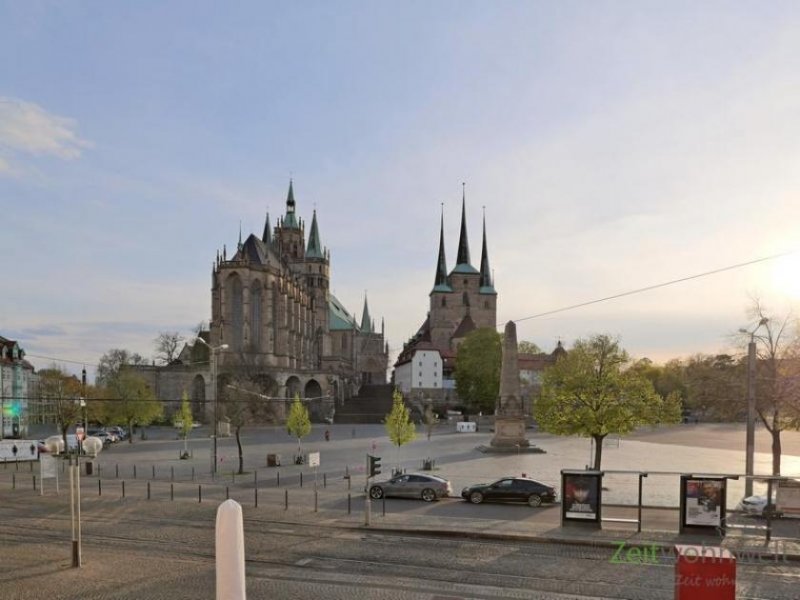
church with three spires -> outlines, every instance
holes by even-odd
[[[388,344],[385,338],[383,319],[378,330],[369,310],[365,295],[360,323],[331,292],[331,252],[322,245],[317,213],[314,209],[307,242],[305,223],[297,214],[293,186],[290,180],[285,209],[273,229],[267,212],[262,235],[251,234],[242,240],[241,230],[236,250],[230,257],[225,246],[213,261],[211,277],[211,318],[208,330],[198,334],[204,343],[187,344],[172,365],[140,369],[160,399],[179,400],[184,390],[189,394],[197,417],[208,420],[213,398],[223,399],[235,392],[234,379],[257,382],[255,397],[275,399],[266,418],[281,421],[285,416],[287,401],[298,395],[305,400],[314,419],[331,419],[336,407],[355,394],[364,384],[385,384],[388,365]]]
[[[484,215],[482,248],[479,271],[472,265],[467,231],[465,194],[462,193],[461,225],[455,267],[448,273],[445,252],[443,215],[441,220],[439,247],[434,283],[429,295],[429,310],[426,318],[414,336],[405,344],[394,366],[394,379],[396,385],[410,401],[425,399],[447,402],[455,399],[455,384],[453,378],[457,348],[465,336],[478,328],[496,328],[497,296],[489,263],[485,219]]]

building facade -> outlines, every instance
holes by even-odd
[[[221,398],[232,386],[231,381],[244,375],[259,382],[258,389],[250,392],[272,403],[271,419],[283,420],[287,400],[298,394],[307,401],[313,417],[320,419],[330,417],[336,404],[356,393],[363,383],[385,383],[388,364],[388,345],[384,335],[384,324],[377,330],[365,297],[360,323],[331,292],[331,254],[322,244],[317,214],[314,209],[307,241],[305,222],[297,216],[293,185],[290,181],[285,211],[273,229],[267,213],[262,235],[249,234],[243,242],[241,232],[236,250],[230,258],[226,248],[216,254],[211,273],[211,318],[208,332],[201,332],[202,341],[184,348],[175,364],[164,367],[149,367],[141,370],[161,398],[178,400],[183,390],[190,394],[196,407],[208,398],[215,398],[213,385]]]
[[[16,341],[0,336],[0,408],[0,438],[13,438],[26,437],[28,433],[28,424],[35,415],[31,415],[31,410],[35,410],[37,403],[32,399],[36,389],[36,376],[34,368],[25,358],[25,352]]]

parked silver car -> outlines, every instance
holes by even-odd
[[[452,487],[449,481],[434,475],[413,473],[398,475],[387,481],[375,483],[369,488],[370,497],[376,500],[385,497],[400,497],[421,499],[427,502],[431,502],[440,498],[450,496],[452,492]]]

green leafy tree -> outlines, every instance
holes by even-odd
[[[299,394],[296,394],[291,406],[289,414],[286,422],[287,432],[297,438],[298,442],[298,454],[302,454],[301,440],[311,432],[311,425],[309,413],[305,405],[301,402]]]
[[[107,385],[109,400],[108,413],[111,420],[125,423],[130,433],[135,425],[144,427],[163,416],[163,406],[155,397],[152,391],[143,378],[131,371],[123,369],[116,374]],[[129,443],[133,443],[133,434],[128,437]]]
[[[576,435],[593,438],[595,447],[594,468],[601,469],[603,439],[610,434],[625,434],[644,424],[673,423],[680,421],[680,399],[674,393],[663,399],[656,393],[651,382],[635,369],[631,369],[629,357],[616,340],[606,335],[598,335],[586,340],[577,340],[573,348],[544,373],[542,393],[534,412],[540,427],[547,432],[559,435]]]
[[[416,437],[416,428],[414,424],[411,420],[410,413],[404,402],[402,393],[396,389],[393,394],[393,406],[391,412],[385,416],[385,427],[389,438],[392,443],[397,446],[397,451],[398,469],[399,467],[399,451],[401,446],[413,441]]]
[[[499,392],[502,355],[501,336],[495,329],[482,328],[469,333],[458,347],[455,370],[456,389],[458,396],[467,406],[469,410],[474,412],[481,411],[488,413],[493,413]]]
[[[518,341],[518,353],[523,354],[538,354],[542,352],[538,345],[532,342],[526,340]]]
[[[180,411],[176,412],[174,416],[174,424],[179,426],[179,431],[181,436],[184,441],[184,451],[182,457],[188,458],[188,437],[192,430],[193,422],[193,416],[188,394],[184,389],[182,396],[182,401]]]

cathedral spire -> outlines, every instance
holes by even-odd
[[[293,182],[291,178],[286,202],[286,214],[283,220],[283,227],[294,229],[299,229],[299,227],[295,214],[296,203],[295,202],[293,190]]]
[[[313,213],[311,228],[306,254],[306,258],[324,258],[317,224],[316,209]]]
[[[241,250],[243,245],[242,242],[242,230],[241,221],[240,219],[239,228],[238,247],[237,245],[238,250]]]
[[[488,255],[486,229],[485,208],[484,206],[483,223],[483,233],[482,250],[480,272],[480,293],[496,293],[493,286],[492,275],[489,264],[489,259]]]
[[[266,214],[265,224],[262,239],[263,242],[268,245],[271,244],[272,240],[271,227],[269,215],[269,211],[267,211]]]
[[[438,291],[452,291],[450,288],[447,277],[447,272],[444,243],[443,222],[443,205],[440,228],[440,240],[439,249],[434,287],[434,291],[440,288]]]
[[[457,265],[470,265],[470,257],[465,214],[465,184],[462,182],[462,208],[461,227],[456,264]]]
[[[369,312],[366,291],[365,294],[364,303],[360,328],[362,332],[368,333],[372,333],[372,323]]]

